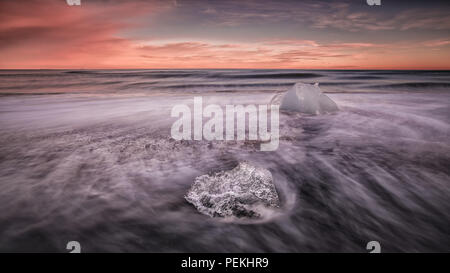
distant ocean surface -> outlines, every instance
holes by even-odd
[[[0,70],[0,252],[66,252],[67,241],[79,241],[84,252],[366,252],[367,241],[379,241],[383,252],[450,252],[450,71],[346,70]],[[316,83],[339,106],[340,112],[317,116],[280,112],[280,146],[275,152],[263,152],[252,141],[175,141],[170,136],[170,127],[175,120],[170,114],[173,106],[179,104],[192,105],[194,96],[203,96],[203,104],[265,104],[297,82]],[[282,205],[278,215],[253,223],[230,222],[202,215],[183,198],[196,176],[231,169],[245,160],[271,171]]]
[[[170,92],[220,92],[265,91],[272,92],[276,90],[283,90],[297,82],[314,83],[319,82],[323,90],[327,92],[373,92],[406,91],[449,90],[450,86],[450,71],[416,71],[380,70],[0,70],[0,94],[43,94],[66,93],[91,93],[95,94],[110,93],[126,94],[133,93]]]

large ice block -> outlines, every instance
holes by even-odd
[[[280,110],[293,111],[304,113],[317,115],[320,114],[338,111],[338,107],[336,103],[323,93],[322,92],[317,84],[314,85],[310,84],[296,83],[286,92],[281,100]]]

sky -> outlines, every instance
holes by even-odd
[[[81,0],[81,6],[69,6],[65,0],[0,0],[0,69],[132,69],[136,68],[169,69],[189,68],[196,69],[216,68],[289,69],[450,69],[450,1],[381,0],[381,6],[369,6],[366,0],[331,1],[243,0],[174,0],[170,1],[152,0]]]

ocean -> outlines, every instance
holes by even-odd
[[[382,252],[450,252],[450,71],[348,70],[231,70],[0,70],[0,252],[68,252],[65,245],[70,241],[79,241],[83,252],[368,252],[365,245],[370,241],[379,241]],[[297,82],[316,83],[341,109],[336,113],[313,116],[297,113],[280,112],[280,144],[276,151],[264,152],[252,141],[176,141],[170,136],[172,106],[179,104],[192,105],[194,96],[202,96],[204,104],[266,104]],[[253,223],[208,217],[200,213],[183,198],[196,176],[231,169],[244,160],[271,171],[282,205],[278,213]]]

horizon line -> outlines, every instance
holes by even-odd
[[[343,70],[341,71],[350,70],[387,70],[410,71],[450,71],[450,67],[448,68],[387,68],[0,68],[0,72],[2,70]]]

